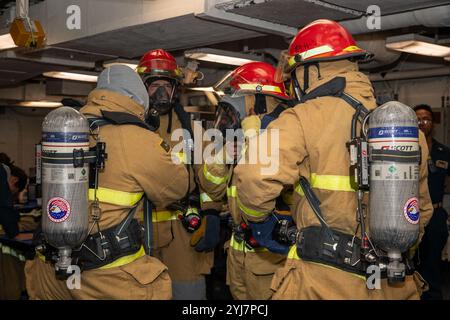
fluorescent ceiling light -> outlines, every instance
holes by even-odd
[[[51,72],[47,72],[43,73],[44,76],[54,78],[69,80],[78,81],[89,82],[93,82],[93,83],[97,82],[97,78],[99,78],[95,75],[92,75],[80,73],[70,72],[62,72],[55,71]]]
[[[55,108],[63,106],[63,104],[59,102],[47,101],[23,101],[25,102],[20,102],[16,104],[17,106],[28,107],[34,107],[51,108]]]
[[[224,92],[220,91],[221,90],[216,90],[212,87],[188,87],[187,89],[195,91],[209,92],[213,92],[219,95],[224,95]]]
[[[212,87],[188,87],[187,89],[195,91],[214,92],[215,92],[214,88]]]
[[[113,65],[125,65],[131,68],[131,69],[135,70],[137,69],[138,63],[137,61],[123,60],[115,60],[111,61],[105,61],[103,64],[104,69]]]
[[[261,58],[255,55],[245,54],[229,51],[220,50],[208,48],[203,48],[199,49],[185,51],[184,56],[189,59],[205,61],[223,64],[239,66],[246,63],[258,61],[261,61]]]
[[[4,50],[13,48],[17,47],[14,42],[10,34],[8,33],[9,34],[0,35],[0,50]]]
[[[408,34],[386,38],[386,47],[393,50],[415,54],[437,57],[443,57],[450,56],[450,47],[445,46],[441,45],[435,44],[433,39],[428,37],[422,36],[415,34]]]

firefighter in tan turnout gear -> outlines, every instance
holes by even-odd
[[[196,173],[199,167],[195,165],[189,165],[189,192],[178,207],[171,207],[157,206],[153,212],[154,248],[154,255],[167,265],[172,281],[174,300],[198,300],[206,299],[206,288],[205,275],[209,274],[213,264],[214,255],[213,250],[219,240],[219,233],[220,223],[217,208],[209,208],[200,212],[198,194],[196,190]],[[179,156],[193,164],[194,124],[189,115],[178,101],[177,94],[183,74],[172,55],[161,49],[148,51],[141,59],[137,71],[141,76],[147,89],[150,101],[150,112],[146,122],[155,127],[160,135],[172,147],[182,142],[186,144],[185,152]],[[172,139],[177,130],[183,130],[183,133]],[[203,145],[197,141],[196,146]],[[150,116],[154,113],[155,117]]]
[[[293,186],[298,195],[293,206],[293,217],[299,230],[295,245],[291,246],[285,266],[277,271],[272,282],[273,299],[418,299],[425,285],[419,274],[409,266],[408,252],[420,239],[433,210],[428,193],[426,160],[428,151],[423,135],[417,131],[417,119],[411,117],[410,108],[396,102],[390,102],[376,109],[376,105],[372,87],[367,77],[358,71],[357,60],[366,56],[366,52],[357,47],[351,35],[338,23],[328,20],[318,20],[301,29],[290,45],[285,71],[291,74],[293,87],[300,104],[286,111],[261,135],[268,139],[266,143],[258,145],[258,150],[270,155],[278,149],[279,155],[274,160],[279,169],[272,173],[262,172],[264,164],[238,164],[235,170],[237,202],[257,241],[270,248],[273,244],[271,232],[276,198],[286,186]],[[380,116],[392,109],[405,111],[407,124],[401,123],[396,127],[387,120],[380,122]],[[368,178],[362,174],[367,163],[367,146],[362,133],[368,130],[370,150],[370,191],[364,188]],[[366,273],[371,275],[369,265],[380,269],[380,288],[371,290]],[[386,201],[377,201],[377,197],[387,197],[410,191],[401,204],[396,198]],[[271,130],[278,131],[279,145],[273,144]],[[407,237],[410,241],[398,251],[393,250]],[[398,181],[405,184],[403,188],[390,188]],[[407,166],[411,173],[396,175]],[[363,120],[365,129],[359,134]]]
[[[95,128],[95,137],[106,144],[107,157],[103,171],[99,172],[97,190],[89,189],[89,202],[92,206],[98,200],[99,210],[89,210],[90,234],[84,241],[80,249],[73,258],[77,257],[81,267],[80,287],[70,290],[65,280],[58,280],[55,275],[55,268],[50,259],[52,255],[45,252],[26,264],[26,278],[27,289],[31,299],[168,299],[172,297],[171,282],[166,266],[159,260],[146,254],[142,234],[142,226],[134,219],[137,215],[136,209],[145,195],[154,205],[164,207],[182,198],[188,190],[188,174],[184,165],[174,163],[164,141],[145,124],[144,120],[148,107],[148,97],[146,89],[137,73],[127,66],[118,65],[105,69],[99,76],[97,88],[89,94],[87,104],[79,111],[91,121],[91,129]],[[78,214],[67,208],[67,201],[62,198],[58,201],[50,200],[51,204],[44,212],[43,219],[51,219],[56,224],[62,221],[61,212],[65,214],[68,222]],[[70,114],[78,111],[64,107]],[[45,136],[58,137],[50,134],[44,132]],[[91,134],[91,145],[95,142]]]
[[[271,296],[270,285],[274,272],[283,265],[286,258],[286,254],[273,253],[253,242],[249,231],[237,209],[235,179],[233,174],[235,157],[241,148],[230,141],[212,158],[206,161],[199,173],[199,180],[202,191],[201,198],[203,206],[227,200],[228,207],[233,221],[233,233],[231,239],[225,246],[227,250],[227,283],[234,298],[241,300],[253,299],[260,300],[267,299]],[[241,127],[244,131],[248,128],[255,129],[255,132],[263,129],[288,107],[286,103],[289,98],[286,94],[283,83],[274,81],[275,68],[268,63],[260,62],[251,62],[237,68],[220,81],[216,89],[227,93],[219,104],[215,127],[221,131],[223,137],[226,138],[227,130],[233,131]],[[289,213],[289,206],[281,200],[278,209]]]

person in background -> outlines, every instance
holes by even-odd
[[[442,205],[444,193],[446,176],[450,175],[450,148],[438,142],[433,136],[434,125],[433,120],[433,113],[431,107],[425,104],[421,104],[414,107],[418,120],[418,124],[420,129],[425,135],[428,147],[430,151],[428,161],[428,184],[430,195],[434,209],[432,217],[429,223],[425,228],[425,233],[419,248],[417,255],[418,269],[429,285],[429,290],[422,295],[422,299],[429,300],[443,300],[441,288],[441,255],[447,241],[448,235],[448,229],[447,224],[448,214]]]
[[[26,186],[28,178],[24,171],[18,167],[12,164],[9,158],[6,154],[2,153],[0,159],[0,225],[9,238],[13,238],[17,236],[19,232],[18,222],[19,218],[18,212],[14,210],[13,205],[20,192],[24,190]]]
[[[4,237],[7,239],[15,239],[20,240],[19,229],[19,214],[13,207],[14,201],[19,193],[24,190],[27,183],[27,176],[23,170],[12,164],[13,163],[6,154],[0,153],[0,237]],[[24,256],[13,248],[0,242],[0,300],[15,300],[20,298],[22,293],[25,289],[24,266]]]

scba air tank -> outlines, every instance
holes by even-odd
[[[420,161],[419,134],[415,112],[409,107],[397,101],[392,101],[384,104],[373,111],[370,117],[368,138],[370,158],[370,206],[369,225],[370,237],[377,247],[386,252],[390,261],[401,261],[401,255],[414,245],[418,238],[420,213],[419,208],[419,169]],[[394,278],[402,279],[401,268],[398,274],[390,274]]]
[[[85,163],[75,168],[74,162],[70,159],[75,150],[89,152],[89,124],[86,118],[78,111],[69,107],[61,107],[49,113],[45,118],[42,125],[42,203],[43,207],[42,226],[45,239],[48,243],[59,250],[59,257],[55,267],[63,272],[71,265],[71,252],[73,248],[80,246],[88,233],[88,191],[89,165]]]

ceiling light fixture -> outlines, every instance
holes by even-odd
[[[75,72],[65,72],[54,71],[50,72],[47,72],[43,73],[44,76],[54,78],[77,81],[89,82],[93,82],[93,83],[97,82],[97,80],[98,76],[96,75],[87,74]]]
[[[247,63],[252,62],[261,61],[261,57],[255,55],[239,53],[239,52],[226,51],[222,50],[207,48],[201,48],[197,49],[185,51],[184,55],[186,58],[222,64],[239,66]]]
[[[17,47],[17,46],[12,38],[10,34],[3,34],[5,35],[0,35],[0,50],[4,50],[13,48]]]
[[[427,37],[415,34],[408,34],[386,38],[386,47],[393,50],[398,51],[428,56],[437,57],[445,57],[450,56],[450,47],[445,46],[434,43],[434,39]]]
[[[127,60],[117,59],[118,60],[106,61],[103,64],[104,69],[113,65],[125,65],[129,67],[134,70],[136,70],[138,65],[138,61],[131,60]]]
[[[63,104],[59,102],[47,101],[25,101],[14,104],[17,106],[28,107],[32,107],[51,108],[55,108],[63,106]]]
[[[224,92],[220,91],[221,90],[216,90],[212,87],[188,87],[187,89],[194,91],[211,92],[215,93],[219,95],[224,95]]]

